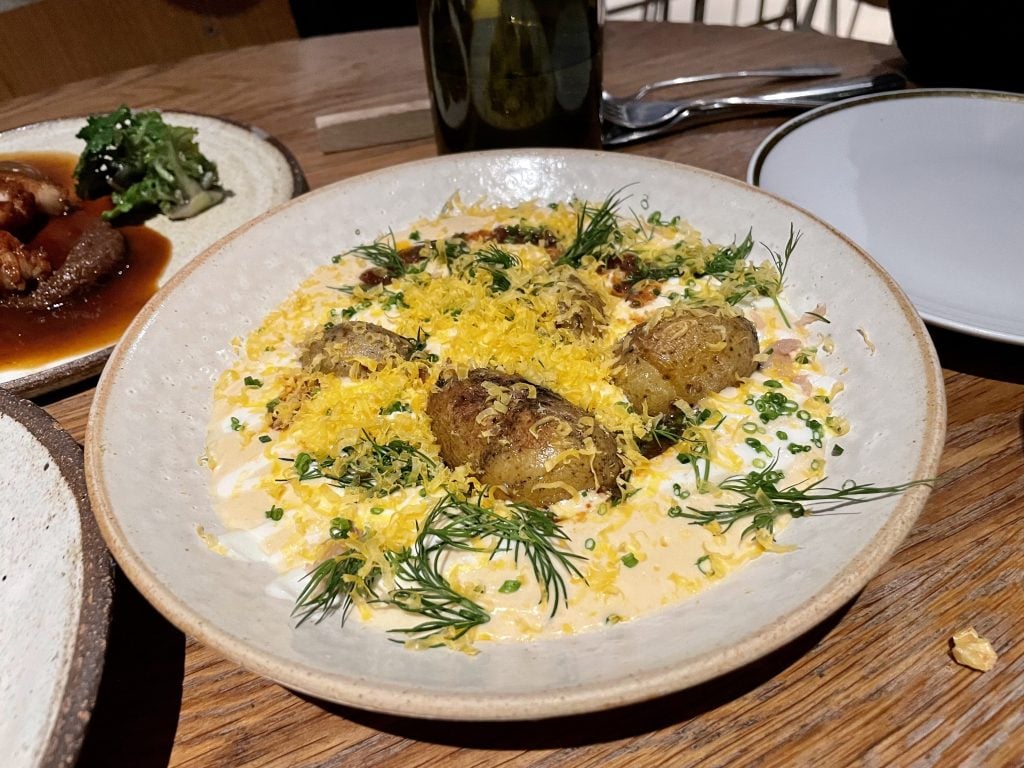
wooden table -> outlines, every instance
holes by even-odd
[[[400,766],[899,765],[1024,765],[1024,421],[1024,355],[1020,349],[933,329],[948,391],[949,427],[940,483],[905,545],[856,599],[816,629],[757,663],[692,690],[613,712],[533,723],[463,724],[417,721],[325,705],[258,678],[180,633],[153,611],[123,578],[119,580],[105,673],[80,766]],[[431,140],[326,155],[318,151],[314,115],[420,97],[423,79],[415,30],[403,29],[267,45],[125,72],[0,104],[0,129],[48,118],[109,109],[121,103],[214,113],[261,126],[284,142],[300,161],[313,187],[392,164],[434,155]],[[647,81],[678,73],[814,62],[835,63],[850,77],[902,67],[894,48],[803,33],[665,24],[618,23],[607,28],[606,87],[623,93]],[[751,150],[783,118],[767,117],[718,124],[630,148],[629,152],[675,160],[742,178]],[[982,674],[957,665],[948,656],[951,632],[972,623],[1001,653],[995,670]],[[79,440],[83,440],[93,382],[39,399]]]

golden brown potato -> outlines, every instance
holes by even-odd
[[[440,447],[442,458],[451,466],[469,464],[481,482],[501,489],[511,499],[543,508],[583,490],[600,490],[618,494],[617,479],[622,469],[614,438],[588,414],[549,390],[531,384],[522,378],[487,369],[474,369],[464,378],[449,377],[429,396],[426,410],[431,419],[431,429]]]
[[[656,313],[646,322],[634,328],[619,343],[617,352],[620,365],[614,377],[615,383],[622,388],[633,407],[640,411],[645,405],[650,415],[667,414],[675,401],[682,400],[692,405],[705,396],[737,383],[757,369],[753,357],[760,351],[754,325],[742,317],[729,315],[719,309],[670,307]]]
[[[576,275],[569,275],[566,280],[556,283],[559,313],[555,323],[556,327],[569,329],[578,335],[591,336],[598,336],[606,325],[605,310],[601,297],[584,284]]]
[[[375,324],[358,321],[349,321],[336,324],[315,335],[301,356],[301,364],[306,371],[332,373],[342,376],[363,376],[388,364],[410,359],[416,348],[416,342]]]

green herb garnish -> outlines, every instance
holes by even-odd
[[[566,265],[576,268],[580,266],[584,257],[589,255],[597,257],[605,255],[601,253],[619,233],[616,211],[622,201],[618,196],[621,190],[611,193],[602,203],[595,207],[585,203],[578,209],[576,233],[573,241],[556,263],[560,265]]]
[[[77,195],[90,200],[110,193],[114,207],[101,215],[107,220],[131,212],[157,209],[172,220],[189,218],[221,202],[226,192],[220,187],[216,165],[201,153],[195,141],[197,132],[195,128],[167,125],[158,111],[132,112],[126,105],[108,114],[91,116],[76,136],[87,143],[74,171]]]
[[[784,479],[784,473],[775,469],[777,461],[773,460],[766,468],[743,475],[732,476],[718,484],[720,489],[740,494],[741,499],[738,503],[716,505],[710,511],[689,507],[689,512],[681,515],[702,526],[717,522],[726,531],[740,520],[750,519],[750,523],[744,531],[743,536],[760,529],[772,532],[775,520],[783,514],[798,518],[812,512],[833,509],[848,505],[896,495],[916,486],[933,484],[933,480],[920,480],[887,487],[877,487],[872,484],[859,484],[849,481],[838,489],[822,486],[827,477],[801,486],[797,484],[780,488],[777,484]]]

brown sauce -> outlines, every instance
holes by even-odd
[[[103,284],[54,308],[43,310],[25,310],[0,307],[0,370],[35,368],[57,360],[79,355],[114,344],[137,313],[158,288],[158,281],[171,256],[171,243],[167,238],[144,226],[118,226],[126,239],[128,255],[125,265]],[[51,218],[30,242],[30,246],[44,246],[55,269],[60,265],[88,222],[112,206],[108,197],[91,201],[77,201],[74,210],[65,216]],[[15,161],[34,166],[67,189],[73,196],[74,184],[72,175],[77,159],[76,155],[59,152],[22,152],[2,155],[0,160]]]

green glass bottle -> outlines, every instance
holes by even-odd
[[[428,86],[431,93],[438,152],[509,147],[600,147],[601,50],[602,32],[599,0],[417,0]]]

